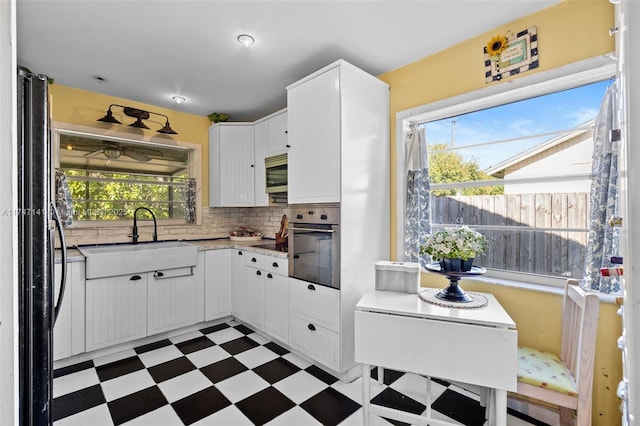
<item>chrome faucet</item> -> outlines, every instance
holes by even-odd
[[[139,210],[146,210],[150,214],[153,219],[154,224],[153,237],[153,241],[156,242],[157,240],[157,225],[156,218],[153,212],[149,208],[145,207],[139,207],[135,209],[133,217],[133,230],[132,234],[133,244],[137,244],[139,236],[137,226],[137,214]]]

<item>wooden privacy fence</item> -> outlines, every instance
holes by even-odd
[[[547,193],[545,194],[519,194],[460,196],[431,196],[432,220],[434,230],[447,225],[456,224],[459,217],[464,223],[484,234],[488,239],[489,247],[485,254],[479,256],[473,264],[492,268],[547,275],[581,278],[588,233],[589,193]]]

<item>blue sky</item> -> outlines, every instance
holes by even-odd
[[[452,121],[455,121],[455,146],[461,146],[573,128],[595,117],[606,89],[611,83],[610,79],[577,88],[471,113],[426,124],[426,135],[428,144],[452,142]],[[474,159],[483,170],[499,163],[541,142],[556,137],[549,136],[541,139],[528,139],[512,142],[462,150],[458,152],[467,159]]]

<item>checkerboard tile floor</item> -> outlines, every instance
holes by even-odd
[[[343,382],[241,324],[231,321],[194,332],[55,370],[54,383],[53,419],[55,426],[150,425],[290,425],[294,426],[319,425],[362,425],[361,378],[349,384]],[[372,373],[372,402],[420,414],[426,410],[426,378],[385,369],[383,385],[377,383],[376,369]],[[485,411],[479,405],[477,395],[435,379],[432,383],[432,405],[435,417],[468,425],[483,425]],[[515,426],[535,424],[514,416],[510,412],[507,424]],[[374,425],[401,425],[405,423],[377,418]]]

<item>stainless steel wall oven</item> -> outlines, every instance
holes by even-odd
[[[340,288],[340,237],[339,224],[340,214],[339,207],[334,204],[309,204],[307,205],[290,206],[289,215],[289,236],[288,240],[289,266],[289,276],[305,281],[334,288]]]

